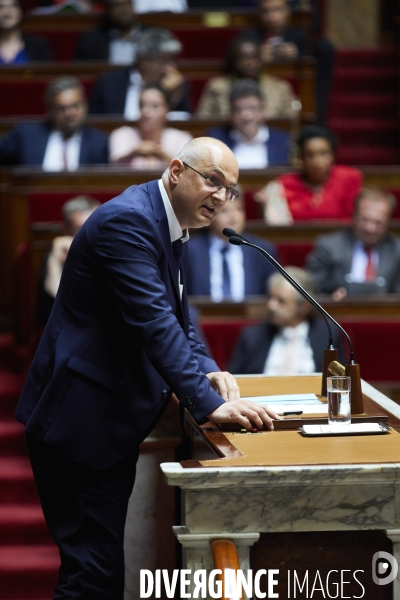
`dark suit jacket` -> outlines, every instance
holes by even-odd
[[[259,374],[263,373],[265,362],[269,353],[273,340],[278,331],[277,327],[267,323],[244,328],[242,331],[237,344],[228,365],[228,370],[233,373],[238,374]],[[323,351],[328,345],[329,340],[327,326],[322,318],[310,318],[309,342],[311,347],[316,368],[316,372],[322,372],[323,368]],[[334,346],[339,349],[339,362],[344,364],[346,360],[341,339],[338,331],[332,326]]]
[[[48,140],[52,129],[50,123],[46,122],[33,122],[31,123],[22,123],[18,125],[0,140],[0,163],[8,165],[42,165]],[[82,129],[82,137],[79,161],[79,165],[98,164],[103,164],[108,162],[108,138],[103,132],[85,125]]]
[[[53,58],[51,50],[49,45],[46,39],[39,36],[35,36],[31,35],[23,34],[23,39],[25,46],[25,51],[30,61],[51,61]]]
[[[289,164],[290,160],[290,135],[273,127],[269,127],[269,137],[266,143],[268,154],[268,166]],[[235,142],[231,135],[231,128],[227,127],[217,127],[209,130],[206,135],[213,137],[222,141],[234,152],[235,150]]]
[[[118,70],[102,74],[97,80],[92,90],[89,100],[89,110],[90,114],[116,114],[123,115],[125,107],[126,97],[130,81],[130,68],[126,67]],[[171,110],[190,112],[190,107],[188,90],[188,86],[186,81],[184,94],[179,103],[172,107]]]
[[[105,23],[99,27],[82,33],[78,40],[74,56],[74,60],[83,60],[94,61],[98,60],[105,61],[109,61],[110,43],[112,39],[110,36],[110,30],[113,28]],[[139,34],[145,27],[138,23],[134,26]]]
[[[171,388],[197,421],[222,404],[221,397],[211,387],[205,373],[219,370],[195,336],[189,317],[186,292],[180,302],[177,267],[172,249],[167,218],[157,181],[130,187],[119,196],[98,208],[88,219],[75,237],[66,260],[57,297],[37,350],[16,411],[16,419],[25,424],[26,431],[77,462],[93,468],[107,467],[125,456],[148,435],[168,402]],[[187,261],[187,249],[183,243],[182,261]]]
[[[188,242],[189,250],[189,267],[186,279],[188,294],[210,296],[210,262],[209,258],[210,238],[208,232],[204,231],[195,236]],[[242,248],[243,254],[243,262],[245,278],[245,295],[264,295],[266,292],[266,282],[270,275],[275,272],[275,268],[255,249],[247,248]],[[262,239],[249,235],[244,235],[252,242],[259,245],[277,259],[277,252],[273,245]]]
[[[313,276],[321,293],[331,293],[341,286],[346,287],[346,281],[345,276],[351,271],[351,267],[354,247],[356,240],[351,229],[347,228],[330,234],[320,236],[316,241],[313,251],[308,257],[306,263],[306,268]],[[388,233],[377,247],[379,258],[379,263],[377,276],[386,279],[386,284],[383,289],[390,293],[400,293],[400,238],[394,234]]]

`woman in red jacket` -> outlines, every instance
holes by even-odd
[[[279,177],[272,181],[255,196],[256,200],[264,205],[264,218],[267,223],[273,225],[292,224],[296,220],[326,219],[349,220],[352,214],[354,201],[363,183],[362,172],[352,167],[334,164],[334,157],[336,146],[336,141],[332,132],[320,126],[305,126],[300,131],[297,142],[300,151],[301,171],[297,173],[288,173]]]

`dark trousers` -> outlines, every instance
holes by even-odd
[[[59,580],[54,592],[54,600],[122,600],[124,592],[124,557],[123,550],[124,530],[128,503],[133,487],[135,477],[138,448],[116,464],[104,469],[91,469],[67,459],[46,444],[27,434],[28,448],[33,471],[47,525],[60,551],[61,564],[59,572]]]

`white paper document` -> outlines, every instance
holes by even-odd
[[[282,405],[296,405],[296,408],[299,404],[312,405],[321,405],[321,403],[318,399],[316,395],[311,393],[305,394],[296,394],[274,395],[263,396],[247,397],[241,399],[245,400],[249,400],[257,403],[270,405],[276,403]],[[298,410],[302,410],[299,406]]]
[[[305,425],[300,429],[307,435],[349,435],[362,434],[385,433],[390,429],[383,423],[356,423],[358,424],[340,425]]]

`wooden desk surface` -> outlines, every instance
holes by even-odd
[[[364,406],[366,413],[385,414],[389,417],[386,422],[392,429],[388,434],[373,436],[354,436],[335,438],[304,438],[298,431],[302,418],[293,419],[293,426],[273,431],[254,433],[224,432],[216,425],[209,422],[199,427],[190,417],[189,422],[193,432],[193,459],[181,462],[184,468],[205,467],[291,466],[296,465],[319,465],[377,463],[400,463],[400,419],[379,405],[364,393]],[[270,378],[270,380],[281,380],[281,388],[278,392],[274,389],[269,393],[289,393],[291,384],[295,385],[296,390],[299,394],[306,390],[319,394],[320,376],[302,376],[290,378]],[[266,382],[268,378],[251,376],[242,378],[246,385],[241,386],[241,377],[238,378],[242,396],[251,395],[252,381],[255,383],[253,389],[258,390],[261,381]]]

